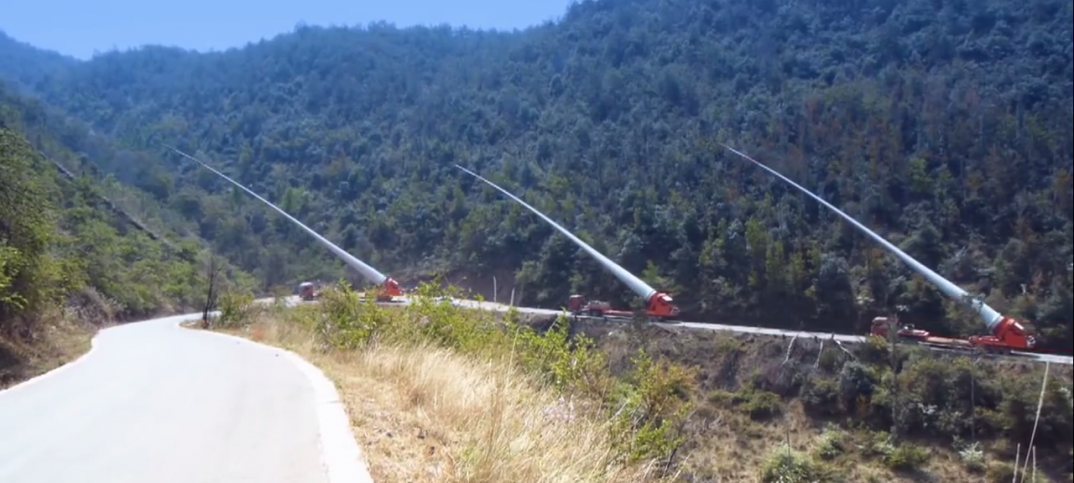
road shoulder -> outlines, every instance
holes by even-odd
[[[60,320],[50,326],[32,343],[7,340],[0,336],[0,394],[24,389],[63,372],[82,361],[93,352],[93,342],[102,329],[87,324],[65,320]]]
[[[335,385],[321,370],[297,354],[285,349],[256,342],[246,338],[210,330],[190,329],[216,336],[228,338],[279,354],[287,358],[307,377],[314,391],[319,428],[322,463],[330,483],[373,483],[367,464],[352,432],[349,417]]]

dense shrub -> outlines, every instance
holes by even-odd
[[[1002,395],[1002,401],[999,405],[996,423],[1002,425],[998,428],[1015,439],[1024,440],[1029,438],[1037,421],[1037,408],[1040,401],[1042,370],[1034,370],[1018,377],[1003,379],[1000,383],[998,389]],[[1036,434],[1036,439],[1040,445],[1063,444],[1070,444],[1074,428],[1071,406],[1058,377],[1053,376],[1049,383],[1044,399]]]
[[[844,353],[838,350],[827,348],[819,354],[817,363],[818,367],[828,373],[836,372],[839,368],[839,365],[845,357]]]
[[[253,317],[258,308],[254,303],[254,296],[252,293],[239,291],[228,291],[220,295],[217,303],[220,313],[214,322],[214,327],[227,328],[239,327],[247,325],[253,321]]]
[[[919,471],[929,461],[929,454],[925,449],[915,445],[909,444],[900,444],[883,457],[884,464],[891,469],[896,471],[907,472]]]
[[[846,433],[836,427],[830,427],[825,429],[818,439],[815,451],[818,457],[825,460],[831,460],[845,453],[846,449]]]
[[[902,407],[900,424],[904,431],[914,431],[937,436],[959,437],[968,435],[975,421],[971,417],[975,410],[975,404],[982,408],[994,407],[996,396],[988,377],[979,366],[964,358],[949,359],[932,356],[912,359],[905,366],[898,379]]]
[[[839,385],[842,402],[847,409],[859,407],[861,401],[869,401],[874,394],[879,379],[874,370],[867,366],[857,362],[850,362],[845,364],[840,374]]]
[[[842,413],[840,388],[839,382],[834,379],[819,377],[815,377],[808,380],[803,387],[801,395],[804,407],[812,414],[822,416],[832,416]]]
[[[887,339],[876,336],[870,336],[866,338],[865,343],[860,345],[857,351],[860,360],[866,363],[873,364],[890,364],[890,345]]]
[[[328,288],[321,291],[320,300],[322,315],[318,318],[316,332],[325,344],[340,349],[354,349],[367,343],[387,317],[383,308],[377,306],[372,299],[362,299],[356,292],[342,286]]]
[[[956,449],[963,464],[967,469],[973,472],[981,472],[986,469],[984,452],[980,448],[979,443],[975,443],[967,445],[956,445]]]
[[[448,297],[458,294],[456,288],[443,289],[434,283],[422,283],[410,296],[412,304],[402,307],[383,307],[342,284],[324,291],[319,305],[299,308],[291,319],[313,330],[325,345],[336,349],[353,350],[378,341],[399,344],[432,344],[480,357],[510,359],[530,374],[569,397],[589,402],[581,406],[606,413],[623,458],[630,460],[667,460],[683,441],[683,424],[692,406],[690,399],[695,390],[695,371],[662,359],[655,359],[641,350],[632,360],[632,369],[618,381],[611,376],[605,354],[595,348],[592,340],[580,335],[571,337],[569,319],[560,316],[543,332],[519,322],[519,313],[512,309],[499,321],[492,313],[454,306]]]
[[[754,420],[764,420],[779,415],[782,411],[782,401],[779,395],[771,392],[748,388],[734,395],[733,402],[738,406]]]
[[[79,314],[105,313],[107,317],[122,320],[191,308],[204,296],[202,277],[198,265],[198,248],[182,242],[162,242],[154,239],[141,230],[132,228],[130,216],[111,203],[101,181],[85,176],[61,177],[54,165],[41,155],[40,145],[56,143],[51,132],[30,122],[44,119],[39,105],[20,101],[10,96],[0,86],[0,263],[0,337],[15,335],[28,340],[42,327],[36,319],[44,312],[65,305],[92,309]],[[63,157],[74,155],[61,147],[53,146],[52,152]],[[90,318],[87,322],[99,324],[107,321]]]
[[[618,387],[607,409],[614,410],[613,428],[629,460],[634,461],[649,459],[667,459],[685,440],[682,426],[691,408],[690,395],[696,390],[693,371],[665,360],[655,361],[642,350],[634,359],[634,369]]]
[[[805,455],[784,446],[772,451],[770,455],[761,468],[761,482],[766,483],[817,483],[820,479],[820,473],[812,461]]]

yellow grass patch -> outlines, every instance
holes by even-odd
[[[375,481],[379,483],[639,483],[651,480],[644,469],[614,461],[606,423],[579,411],[555,393],[525,376],[508,360],[481,360],[436,347],[379,345],[348,352],[318,352],[310,336],[294,326],[269,322],[252,324],[242,336],[292,349],[320,367],[336,384],[351,416],[353,430],[366,456]]]

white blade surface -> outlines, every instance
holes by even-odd
[[[320,235],[278,207],[232,179],[197,159],[173,147],[168,147],[182,156],[194,161],[238,187],[264,203],[297,225],[316,239],[324,246],[371,282],[378,285],[382,284],[388,279],[385,275],[345,251]]]
[[[597,251],[555,222],[522,200],[511,193],[479,175],[456,164],[456,167],[480,180],[514,200],[547,222],[593,257],[625,284],[629,286],[636,294],[647,302],[657,291],[643,281]]]
[[[947,296],[957,301],[965,303],[970,300],[970,305],[984,320],[989,330],[993,330],[1002,319],[1002,315],[997,311],[979,300],[971,299],[966,291],[930,269],[913,258],[853,218],[810,191],[774,170],[743,153],[725,144],[720,143],[724,147],[788,183],[833,211],[845,220],[860,230],[880,244],[936,286]]]

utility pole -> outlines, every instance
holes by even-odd
[[[890,392],[893,398],[892,411],[892,423],[891,434],[894,440],[898,440],[899,415],[900,405],[899,401],[897,349],[898,327],[898,316],[895,321],[889,328],[887,332],[889,347],[889,356],[893,376],[892,378]]]
[[[202,314],[202,328],[209,328],[210,324],[210,312],[215,309],[219,295],[223,265],[218,260],[215,254],[210,253],[208,262],[206,280],[206,296]]]

